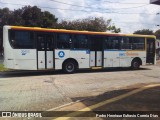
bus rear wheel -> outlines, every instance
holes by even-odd
[[[77,67],[75,62],[71,60],[66,61],[63,65],[63,71],[66,73],[74,73],[76,71]]]
[[[135,59],[135,60],[132,61],[131,66],[132,69],[135,70],[139,69],[140,65],[139,61]]]

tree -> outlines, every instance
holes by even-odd
[[[157,39],[160,39],[160,29],[158,30],[154,33]]]
[[[99,18],[96,17],[94,18],[89,17],[89,18],[78,20],[68,21],[64,20],[60,22],[57,26],[57,28],[62,29],[77,30],[89,31],[104,32],[108,31],[115,32],[117,33],[121,31],[120,28],[116,28],[115,26],[110,25],[111,23],[111,19],[107,20],[103,20],[105,19],[101,17]]]
[[[138,30],[133,33],[133,34],[137,34],[148,35],[154,35],[153,30],[145,29],[141,29],[143,30]]]
[[[42,12],[41,9],[36,6],[30,7],[32,6],[27,6],[23,7],[20,9],[16,9],[18,10],[11,11],[7,8],[0,9],[1,24],[1,28],[4,25],[17,25],[24,26],[41,27],[51,27],[49,28],[55,27],[55,23],[56,24],[58,20],[59,19],[54,16],[54,15],[47,11]]]
[[[59,19],[54,17],[56,16],[47,11],[44,11],[43,13],[43,17],[42,21],[43,19],[42,23],[42,27],[46,28],[51,26],[52,28],[56,26],[58,20]]]
[[[2,8],[4,9],[0,9],[0,53],[2,53],[3,46],[2,48],[3,42],[3,27],[6,23],[7,25],[10,18],[10,14],[13,13],[7,8]]]
[[[47,11],[42,12],[41,9],[36,6],[30,7],[32,6],[26,6],[22,8],[23,13],[22,14],[22,18],[25,22],[24,26],[40,27],[50,28],[55,27],[55,23],[56,24],[58,20],[57,17],[56,19],[54,15]]]
[[[39,7],[33,6],[34,7],[28,6],[26,6],[22,8],[23,13],[22,14],[22,18],[25,22],[26,23],[23,25],[28,26],[36,27],[41,26],[42,20],[42,16],[41,9],[37,8]]]

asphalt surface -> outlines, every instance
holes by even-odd
[[[159,62],[156,66],[150,65],[144,66],[139,70],[133,71],[129,69],[113,69],[93,71],[89,70],[81,70],[74,74],[64,74],[60,71],[41,72],[27,71],[21,71],[7,72],[0,73],[0,111],[54,111],[62,109],[63,111],[69,108],[65,108],[67,104],[76,102],[79,103],[78,106],[72,108],[69,104],[71,108],[68,110],[73,111],[79,110],[94,104],[104,101],[104,100],[113,98],[117,96],[139,88],[145,85],[151,84],[160,83],[160,66]],[[159,86],[148,91],[147,90],[137,94],[124,99],[110,104],[105,105],[94,110],[112,110],[116,111],[125,110],[158,110],[160,107],[159,102]],[[103,118],[89,118],[92,119],[105,119]],[[3,120],[7,120],[9,118],[3,118]],[[53,119],[51,118],[41,118],[44,119]],[[23,119],[28,119],[27,117]],[[77,119],[76,117],[72,119]]]
[[[91,97],[83,101],[70,105],[57,109],[57,111],[76,111],[85,109],[88,110],[85,108],[90,108],[89,112],[85,112],[76,116],[71,116],[70,120],[77,120],[81,119],[81,115],[87,117],[82,119],[95,119],[99,120],[100,119],[104,120],[109,119],[114,120],[112,119],[119,120],[133,120],[137,119],[144,120],[148,119],[151,120],[156,120],[160,119],[160,83],[159,86],[152,87],[148,89],[146,89],[135,94],[131,95],[119,100],[118,99],[116,100],[114,99],[118,96],[121,96],[132,91],[142,88],[145,86],[148,86],[145,84],[139,84],[136,86],[129,86],[126,88],[120,90],[116,90],[108,92],[105,93],[91,98]],[[114,117],[108,115],[116,115],[114,114],[120,115],[124,115],[127,117]],[[103,104],[101,103],[105,101],[107,100],[110,102],[107,104],[105,104],[101,106],[99,106],[97,104]],[[97,106],[96,108],[92,109],[94,105],[97,105]],[[128,117],[127,115],[132,115],[132,117]],[[148,84],[151,85],[156,85],[155,83],[153,84]],[[93,117],[88,117],[90,116],[95,116]]]

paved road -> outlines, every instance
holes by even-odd
[[[155,84],[147,84],[149,85],[140,84],[136,86],[135,85],[131,86],[128,86],[127,88],[119,90],[115,90],[104,93],[95,97],[90,97],[87,99],[83,101],[79,102],[60,108],[55,111],[60,111],[65,115],[62,116],[68,116],[70,117],[68,118],[60,116],[59,118],[60,113],[58,112],[57,113],[53,119],[58,120],[81,120],[81,116],[86,117],[86,118],[82,120],[132,120],[138,119],[143,120],[159,120],[160,116],[160,88],[160,84],[153,83]],[[69,111],[65,113],[67,114],[64,114],[64,111]],[[52,116],[55,114],[51,114]],[[119,117],[115,117],[115,115],[117,116]]]
[[[158,65],[154,66],[150,65],[151,66],[143,66],[143,68],[139,70],[133,71],[126,69],[121,70],[117,69],[113,70],[106,70],[94,72],[90,71],[81,71],[75,74],[62,74],[59,72],[42,73],[42,72],[31,73],[23,72],[24,73],[7,74],[1,73],[0,84],[0,111],[37,111],[55,110],[55,108],[78,100],[88,99],[102,94],[111,91],[120,90],[126,88],[129,86],[138,86],[139,84],[160,83],[160,66]]]

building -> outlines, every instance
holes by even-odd
[[[150,0],[151,5],[152,4],[155,4],[160,5],[160,0]]]

